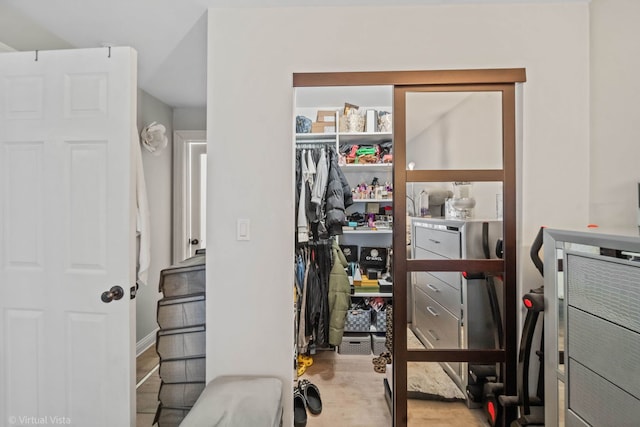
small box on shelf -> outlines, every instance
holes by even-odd
[[[313,122],[311,126],[311,133],[334,133],[336,132],[336,128],[335,123],[327,122]]]
[[[317,113],[317,117],[316,121],[319,122],[327,122],[334,123],[335,125],[336,119],[336,111],[326,110],[319,110]]]

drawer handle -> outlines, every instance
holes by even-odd
[[[435,341],[439,341],[440,339],[435,333],[433,330],[429,329],[427,332],[432,336]]]
[[[436,244],[440,244],[442,242],[429,238],[428,240]]]
[[[430,306],[426,306],[428,307],[426,308],[429,313],[435,317],[438,317],[439,315],[439,313],[434,309]]]
[[[440,292],[438,288],[431,284],[427,284],[426,286],[430,289],[435,292]]]

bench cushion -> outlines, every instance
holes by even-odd
[[[281,380],[271,377],[237,376],[222,376],[211,380],[179,427],[237,427],[241,426],[264,427],[277,427],[281,425],[282,413],[282,384]]]

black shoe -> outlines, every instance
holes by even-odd
[[[305,399],[298,387],[294,387],[293,397],[294,401],[293,403],[294,411],[294,427],[305,427],[307,424],[307,415],[305,405]]]
[[[307,407],[312,414],[316,415],[321,413],[322,409],[322,403],[319,390],[317,386],[311,383],[307,380],[298,380],[298,387],[301,393],[304,397]]]

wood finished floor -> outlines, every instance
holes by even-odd
[[[319,387],[324,408],[320,415],[308,415],[307,427],[388,427],[392,425],[391,416],[384,395],[383,380],[384,374],[376,373],[371,362],[373,356],[345,355],[330,351],[320,351],[314,357],[314,364],[310,366],[301,378],[307,379]],[[488,426],[479,410],[469,410],[463,402],[450,403],[409,399],[408,403],[409,427],[427,426],[434,427],[481,427]],[[158,403],[157,398],[160,382],[158,372],[156,369],[137,390],[137,427],[151,427]],[[154,345],[137,358],[137,384],[158,365],[158,359]]]

